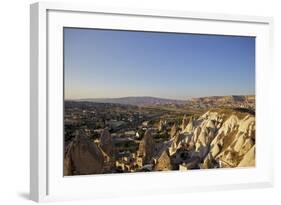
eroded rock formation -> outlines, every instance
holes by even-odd
[[[145,133],[144,136],[139,145],[138,156],[142,158],[143,160],[143,164],[150,163],[151,160],[154,154],[154,150],[155,144],[152,134],[152,132],[149,128]]]
[[[91,142],[87,136],[82,132],[80,131],[81,132],[77,132],[75,139],[70,143],[66,149],[66,152],[64,158],[64,174],[65,176],[70,175],[78,175],[95,174],[99,174],[103,172],[104,159],[103,155],[101,151],[95,143]]]
[[[100,147],[109,157],[113,157],[114,153],[114,149],[111,135],[107,129],[104,129],[102,133],[101,132],[100,141]]]
[[[162,150],[163,155],[163,159],[167,159],[168,156],[173,157],[173,163],[179,164],[180,169],[190,169],[198,167],[203,168],[233,167],[242,166],[242,167],[255,165],[255,118],[253,115],[249,114],[240,115],[240,118],[235,114],[211,112],[207,112],[197,119],[191,119],[185,127],[186,122],[182,122],[181,128],[186,127],[179,133],[175,124],[171,130],[171,137],[167,149],[168,151],[166,155]],[[155,169],[160,170],[159,166],[166,163],[160,162],[156,164]]]
[[[165,151],[162,152],[157,160],[157,162],[155,166],[155,170],[158,171],[167,171],[172,169],[171,161],[170,158],[169,154],[166,149]]]

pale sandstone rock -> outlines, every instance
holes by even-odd
[[[194,131],[193,138],[192,142],[193,141],[195,144],[197,142],[199,135],[201,132],[201,127],[196,127]]]
[[[159,122],[158,127],[158,131],[162,131],[164,128],[166,124],[166,122],[165,121],[161,119]]]
[[[177,133],[177,128],[176,124],[174,124],[171,129],[170,133],[170,137],[173,138]]]
[[[188,119],[186,115],[184,115],[181,126],[181,130],[184,130],[186,127],[188,123]]]
[[[237,139],[234,143],[233,149],[235,152],[239,152],[241,149],[245,141],[245,135],[243,134],[239,134]]]
[[[243,158],[238,165],[238,167],[246,167],[255,166],[255,144],[244,156]]]
[[[186,127],[183,132],[185,132],[189,133],[193,132],[194,128],[194,122],[192,118]]]

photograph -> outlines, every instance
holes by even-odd
[[[256,166],[256,145],[255,141],[256,123],[255,111],[256,107],[255,83],[256,40],[255,36],[244,36],[185,33],[132,30],[121,30],[90,28],[63,27],[63,78],[64,83],[63,100],[63,176],[106,174],[147,172],[168,171],[190,171],[202,169],[239,168],[251,168]]]

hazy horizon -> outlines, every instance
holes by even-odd
[[[106,98],[139,97],[151,97],[181,100],[186,100],[195,97],[241,95],[255,95],[255,37],[249,37],[188,34],[121,31],[93,29],[64,28],[64,64],[65,86],[65,99]]]
[[[65,100],[75,100],[92,99],[110,99],[127,98],[143,98],[141,97],[146,98],[144,97],[151,98],[155,98],[171,100],[175,100],[184,101],[189,100],[193,98],[197,98],[212,97],[219,97],[236,96],[255,96],[255,94],[248,94],[244,95],[221,95],[207,96],[189,97],[182,99],[169,98],[154,96],[128,96],[112,97],[101,97],[93,98],[95,97],[81,98],[65,98]]]

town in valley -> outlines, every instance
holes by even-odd
[[[149,97],[132,97],[105,99],[93,99],[65,100],[64,105],[64,176],[77,175],[122,173],[177,170],[184,171],[196,169],[245,167],[255,166],[255,96],[244,96],[221,96],[194,98],[187,100],[173,100]]]

